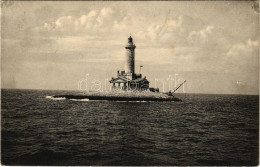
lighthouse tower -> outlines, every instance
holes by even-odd
[[[128,74],[132,74],[132,77],[135,73],[135,50],[136,46],[133,44],[133,40],[131,36],[128,38],[128,42],[126,46],[125,45],[126,53],[126,57],[125,61],[126,59],[125,66],[125,73]]]
[[[145,78],[147,77],[142,77],[142,74],[136,74],[135,71],[135,50],[136,46],[134,45],[132,37],[131,36],[128,38],[128,42],[126,46],[125,47],[126,51],[125,58],[125,71],[117,71],[117,77],[115,78],[111,77],[113,78],[110,80],[112,90],[120,90],[135,91],[139,91],[148,90],[149,88],[149,81]]]

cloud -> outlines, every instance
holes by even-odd
[[[57,35],[59,31],[62,36],[54,40],[53,49],[64,52],[79,52],[93,54],[103,54],[112,47],[116,54],[110,56],[115,59],[118,58],[122,59],[124,52],[124,42],[126,42],[126,38],[122,39],[125,35],[131,33],[131,30],[135,30],[134,39],[137,45],[137,55],[136,59],[140,61],[146,61],[147,63],[172,64],[177,68],[188,71],[194,70],[199,71],[207,70],[212,71],[216,71],[221,68],[227,70],[227,64],[223,63],[231,46],[238,47],[231,42],[220,27],[204,22],[201,18],[183,15],[176,17],[173,15],[167,15],[165,20],[155,20],[152,24],[138,23],[140,27],[136,28],[136,19],[133,25],[132,19],[128,12],[125,12],[108,7],[105,7],[98,10],[91,10],[78,16],[67,15],[58,18],[51,22],[45,22],[42,26],[42,30],[49,33],[53,32]],[[250,44],[255,44],[252,40]],[[231,54],[232,50],[228,53]],[[210,67],[208,64],[212,64]]]
[[[151,60],[151,61],[159,59],[158,60],[153,63],[158,63],[158,61],[162,64],[172,64],[175,68],[188,71],[205,71],[209,70],[214,71],[218,67],[214,65],[209,67],[208,66],[209,63],[218,64],[219,56],[223,56],[227,51],[225,40],[225,35],[212,25],[204,23],[201,19],[188,16],[180,16],[176,18],[169,17],[162,24],[155,23],[147,27],[147,31],[139,32],[138,37],[144,37],[140,39],[147,43],[143,46],[144,50],[141,55],[145,55],[144,51],[148,53],[146,56],[142,56],[142,59]],[[218,36],[217,38],[214,38],[214,34]],[[148,59],[152,55],[153,59]],[[146,41],[150,42],[148,43]]]
[[[138,36],[140,36],[144,38],[144,39],[155,40],[165,40],[169,38],[170,37],[172,37],[172,33],[177,32],[175,31],[181,30],[183,18],[182,16],[181,16],[176,19],[166,19],[164,23],[158,24],[159,23],[154,23],[151,25],[145,30],[138,32]]]
[[[258,40],[254,41],[253,41],[250,39],[249,39],[244,43],[240,43],[233,45],[232,46],[227,53],[227,56],[230,57],[237,57],[241,58],[242,57],[246,57],[251,55],[253,54],[249,54],[256,51],[259,49],[257,49],[259,45],[259,41]],[[254,53],[253,55],[255,55]]]
[[[198,43],[199,41],[199,44],[208,40],[209,36],[213,34],[215,29],[213,25],[209,25],[203,22],[201,19],[183,15],[176,18],[171,18],[171,17],[166,19],[165,22],[159,24],[157,23],[153,23],[152,25],[148,26],[146,30],[143,30],[137,33],[138,36],[142,37],[143,40],[150,40],[156,43],[162,43],[160,44],[170,43],[174,44],[175,43],[179,45],[187,45],[194,44],[194,42]]]
[[[125,30],[130,26],[128,25],[132,25],[132,20],[131,16],[127,15],[128,16],[124,16],[122,20],[116,21],[118,20],[115,21],[113,27],[117,30]]]
[[[53,22],[45,22],[42,27],[39,27],[38,30],[53,31],[60,31],[64,33],[69,32],[79,33],[92,31],[90,32],[101,31],[106,32],[112,28],[113,29],[122,29],[127,28],[128,25],[131,24],[131,17],[124,12],[122,11],[118,11],[111,9],[113,8],[106,7],[99,10],[92,10],[87,13],[77,17],[68,15],[69,16],[63,16],[59,18],[55,19],[57,20]]]
[[[209,35],[213,33],[212,32],[214,28],[213,26],[207,26],[207,27],[199,31],[194,31],[190,32],[188,36],[189,40],[195,40],[197,39],[202,40],[206,40]]]
[[[250,39],[248,39],[248,40],[242,43],[238,43],[231,46],[228,51],[227,50],[226,56],[223,61],[225,62],[227,68],[225,69],[227,70],[236,72],[240,71],[242,73],[247,73],[248,76],[255,76],[252,74],[255,74],[259,71],[255,69],[259,69],[259,41],[257,40],[253,41]]]

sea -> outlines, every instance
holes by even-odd
[[[259,164],[259,95],[224,95],[202,94],[176,94],[176,97],[182,98],[183,102],[124,102],[102,101],[81,101],[62,99],[53,99],[49,96],[74,93],[70,91],[31,90],[1,89],[1,165],[51,165],[76,166],[80,165],[91,166],[144,166],[179,165],[183,166],[192,165],[200,166],[205,165],[240,165],[255,166]]]

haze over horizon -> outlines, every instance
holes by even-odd
[[[150,1],[133,2],[85,1],[51,1],[47,2],[41,1],[35,2],[17,1],[13,2],[2,2],[2,10],[1,69],[1,88],[24,89],[34,89],[77,90],[79,81],[86,78],[87,73],[90,86],[100,80],[102,88],[108,86],[108,80],[116,76],[117,70],[124,70],[124,64],[125,46],[127,42],[127,38],[131,35],[136,46],[135,55],[136,64],[135,69],[138,74],[139,66],[143,65],[141,72],[151,83],[152,87],[159,87],[161,91],[167,91],[174,88],[175,77],[176,75],[179,84],[184,80],[188,81],[184,91],[188,93],[231,94],[259,94],[259,7],[256,2],[235,1],[216,1],[212,2],[204,1],[177,1],[173,2],[167,1],[160,2]],[[169,76],[174,79],[170,85]]]

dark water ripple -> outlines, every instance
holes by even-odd
[[[82,102],[65,100],[57,101],[45,98],[47,95],[62,94],[67,94],[71,92],[57,91],[15,90],[2,90],[2,119],[2,148],[2,163],[6,165],[258,165],[258,124],[259,96],[221,95],[179,95],[185,102],[148,102],[142,103],[128,102],[102,102],[98,101]]]

